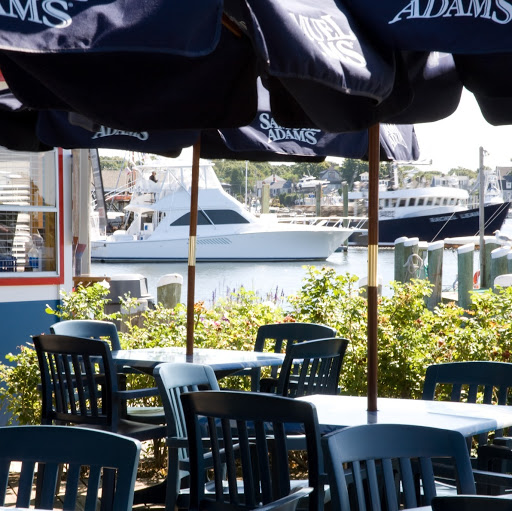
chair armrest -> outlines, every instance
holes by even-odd
[[[504,474],[496,472],[492,472],[474,469],[473,473],[476,484],[483,484],[489,486],[497,486],[501,488],[512,488],[512,475],[508,474]]]
[[[158,396],[159,392],[157,387],[153,387],[149,388],[140,389],[122,390],[117,390],[117,396],[119,399],[126,400],[147,397]]]
[[[253,511],[293,511],[296,507],[299,500],[306,497],[313,492],[313,487],[304,487],[298,489],[292,493],[273,502],[262,506],[257,508]]]
[[[277,387],[278,382],[277,378],[263,378],[261,379],[260,380],[260,392],[267,393],[271,393],[275,394]]]

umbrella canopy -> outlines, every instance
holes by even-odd
[[[172,0],[147,0],[142,10],[136,0],[109,3],[73,2],[61,8],[49,3],[30,4],[23,16],[20,10],[0,18],[0,66],[13,93],[27,108],[75,111],[102,125],[129,131],[180,129],[229,128],[249,125],[256,113],[256,76],[259,72],[268,91],[276,124],[293,128],[310,128],[336,132],[370,128],[368,157],[370,162],[369,277],[369,394],[376,398],[376,343],[377,297],[376,262],[378,231],[378,202],[379,122],[406,123],[433,121],[450,115],[457,108],[463,84],[474,92],[487,119],[497,124],[510,122],[512,114],[509,80],[505,72],[512,50],[507,29],[512,10],[507,1],[434,0],[252,0],[195,0],[185,3]],[[453,55],[438,55],[439,50]],[[368,406],[375,410],[374,400]]]
[[[48,4],[34,6],[27,17],[14,14],[1,17],[0,44],[0,66],[12,91],[25,106],[36,109],[58,109],[78,112],[101,124],[127,130],[161,129],[210,128],[245,125],[251,121],[256,111],[256,62],[250,41],[222,24],[222,0],[196,0],[182,2],[159,0],[146,0],[142,10],[137,0],[119,2],[75,2],[62,8]]]
[[[212,159],[229,159],[259,161],[322,161],[328,156],[368,160],[368,130],[345,133],[329,133],[317,128],[291,128],[277,123],[271,110],[268,91],[258,82],[258,109],[256,117],[249,125],[239,128],[192,130],[155,130],[133,131],[121,130],[96,124],[89,119],[62,111],[43,111],[39,113],[37,132],[39,139],[47,145],[68,148],[107,148],[132,150],[176,157],[182,148],[193,145],[196,140],[201,140],[201,157]],[[380,140],[380,160],[408,161],[419,159],[419,149],[413,125],[383,125]]]

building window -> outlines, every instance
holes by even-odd
[[[0,149],[0,264],[1,284],[11,284],[10,279],[4,278],[19,276],[38,278],[45,277],[55,277],[59,275],[61,256],[59,249],[61,236],[59,206],[60,193],[59,154],[56,150],[39,153],[16,152]]]

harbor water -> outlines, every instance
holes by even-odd
[[[241,287],[253,291],[263,298],[277,296],[281,299],[295,293],[300,289],[307,272],[306,266],[327,267],[332,268],[339,274],[350,273],[361,278],[367,276],[367,248],[349,247],[348,251],[336,253],[323,262],[307,263],[302,262],[240,263],[198,263],[196,269],[195,301],[204,301],[208,307],[218,298],[227,296]],[[131,273],[141,274],[147,278],[149,293],[156,298],[158,281],[165,274],[181,274],[184,280],[181,298],[182,303],[186,302],[187,263],[92,263],[91,274],[101,276]],[[394,279],[394,248],[383,248],[378,251],[378,272],[383,284],[383,295],[391,294],[389,283]],[[452,289],[457,276],[457,250],[445,250],[443,258],[443,288]],[[475,251],[475,269],[478,265],[478,251]]]
[[[326,261],[304,263],[306,262],[231,263],[198,263],[196,269],[195,300],[204,302],[207,307],[219,298],[227,296],[241,287],[253,291],[263,298],[277,297],[282,299],[297,292],[301,287],[303,280],[307,273],[306,266],[327,267],[332,268],[339,274],[349,273],[362,278],[367,276],[368,252],[365,247],[349,247],[346,252],[338,252],[330,256]],[[132,273],[141,274],[147,278],[149,293],[156,299],[158,282],[164,274],[179,274],[183,276],[184,282],[181,297],[181,302],[186,303],[186,294],[187,263],[91,263],[91,274],[98,276],[109,276]],[[384,296],[392,293],[389,284],[394,278],[394,248],[381,248],[378,252],[378,275],[382,280]],[[445,249],[443,257],[443,290],[453,290],[457,280],[457,249]],[[507,219],[501,231],[512,237],[512,219]],[[474,264],[475,272],[479,267],[479,251],[474,251]]]

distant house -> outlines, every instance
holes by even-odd
[[[341,173],[333,168],[329,168],[319,174],[318,178],[321,180],[326,180],[330,182],[324,189],[324,193],[330,191],[335,191],[340,189],[342,185],[342,181],[343,181]]]
[[[444,175],[442,176],[434,176],[431,182],[431,186],[441,186],[454,187],[468,190],[470,187],[470,181],[468,176],[462,175]]]
[[[261,188],[263,184],[270,184],[270,196],[273,197],[286,193],[291,193],[291,182],[284,179],[274,174],[268,177],[261,181],[257,183],[258,195],[261,195]]]
[[[500,177],[500,182],[503,194],[503,199],[506,201],[512,201],[512,167],[506,166],[495,167]]]

